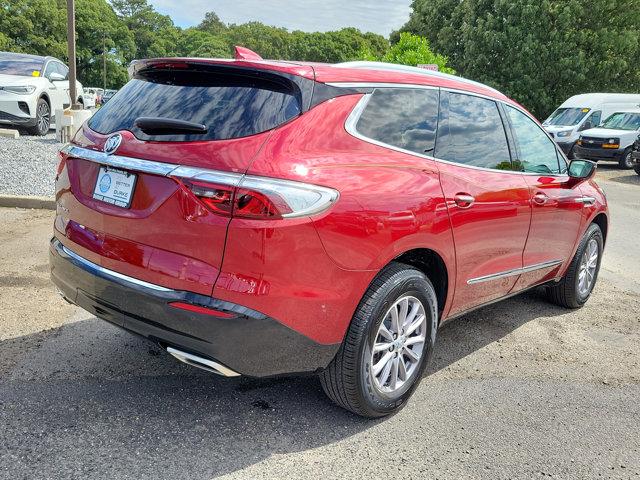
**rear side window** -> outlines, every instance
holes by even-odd
[[[509,148],[503,123],[497,105],[494,101],[469,95],[446,92],[441,95],[440,120],[438,131],[436,158],[466,165],[502,170],[512,170]]]
[[[378,89],[374,91],[357,123],[356,128],[359,133],[371,139],[420,154],[433,154],[438,115],[438,89],[410,89],[390,88],[388,89]]]
[[[517,159],[514,163],[520,166],[519,170],[535,173],[560,173],[560,166],[555,144],[536,123],[523,113],[507,105],[506,110],[512,126],[517,146]]]
[[[298,116],[301,112],[300,94],[289,80],[275,76],[255,76],[248,73],[240,73],[182,70],[174,69],[142,72],[127,84],[90,119],[89,127],[102,134],[109,134],[119,130],[128,130],[141,140],[172,141],[223,140],[249,136],[270,130]],[[208,129],[207,133],[198,134],[194,133],[148,135],[133,124],[138,117],[156,117],[181,120],[205,125]]]

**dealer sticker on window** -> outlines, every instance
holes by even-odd
[[[124,171],[102,166],[99,171],[93,194],[93,198],[97,199],[104,202],[128,209],[131,203],[137,176],[138,175]]]

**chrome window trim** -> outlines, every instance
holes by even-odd
[[[563,260],[554,260],[550,261],[544,262],[525,267],[514,269],[469,279],[467,280],[467,284],[471,285],[500,279],[512,276],[519,275],[535,271],[541,269],[553,267],[562,264]]]
[[[61,253],[81,264],[90,271],[98,273],[102,275],[123,281],[157,291],[168,292],[173,292],[175,290],[131,277],[100,266],[88,260],[69,249],[57,241],[56,249]]]
[[[500,170],[459,163],[403,149],[368,137],[358,132],[356,126],[373,93],[363,94],[361,99],[356,105],[345,122],[345,130],[354,137],[369,143],[403,153],[430,160],[460,167],[497,173],[512,174],[532,176],[567,177],[567,173],[555,173],[525,172],[506,170]],[[421,85],[386,83],[364,82],[342,82],[338,83],[328,83],[328,85],[345,88],[347,87],[362,88],[399,88],[422,89],[437,89],[444,91],[469,95],[487,99],[504,104],[517,110],[524,114],[529,118],[533,118],[528,113],[521,108],[506,101],[489,96],[474,92],[450,88]],[[556,150],[562,153],[558,148],[554,140],[549,135],[542,127],[542,130],[553,143],[556,147]],[[563,153],[561,158],[566,161]]]

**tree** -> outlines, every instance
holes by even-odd
[[[198,29],[209,33],[215,35],[220,35],[225,32],[227,28],[226,24],[222,22],[216,13],[211,11],[206,13],[204,18],[202,22],[198,25]]]
[[[102,85],[102,77],[103,65],[102,61],[103,45],[106,44],[107,50],[107,87],[112,88],[118,88],[124,84],[128,78],[127,70],[128,60],[134,56],[135,48],[134,36],[123,22],[119,20],[112,8],[105,0],[76,0],[76,26],[77,42],[76,53],[77,57],[78,79],[86,86]],[[65,5],[63,12],[67,11]],[[66,59],[66,54],[62,57]]]
[[[145,58],[171,56],[176,54],[176,45],[180,32],[175,26],[170,17],[159,13],[145,0],[112,0],[111,4],[116,13],[133,35],[135,39],[135,49],[132,56],[125,60],[130,61],[136,58]]]
[[[452,66],[464,76],[486,83],[503,91],[527,107],[539,118],[543,118],[568,97],[580,93],[599,91],[636,91],[640,82],[640,9],[636,0],[512,0],[414,0],[412,17],[402,30],[425,35],[436,50],[448,56]]]
[[[2,49],[17,52],[62,57],[66,56],[66,14],[61,3],[64,0],[0,0],[0,41]]]
[[[451,68],[447,66],[448,59],[447,57],[433,52],[430,48],[428,40],[413,34],[406,32],[402,32],[399,36],[398,42],[392,46],[380,59],[384,62],[415,66],[422,64],[436,64],[441,72],[452,74],[456,72]]]
[[[206,31],[203,31],[198,28],[188,28],[180,33],[177,45],[177,52],[179,56],[213,58],[229,58],[231,55],[231,50],[229,46],[223,39],[212,34]]]

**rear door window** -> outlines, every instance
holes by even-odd
[[[432,154],[434,147],[438,115],[438,101],[439,93],[437,89],[383,88],[374,91],[356,125],[357,132],[371,139],[409,151],[421,154]]]
[[[128,130],[141,140],[172,141],[223,140],[249,136],[270,130],[298,116],[301,112],[300,94],[289,80],[267,75],[258,76],[248,73],[209,71],[182,71],[173,69],[142,72],[129,82],[89,120],[89,127],[102,134],[109,134],[119,130]],[[193,133],[149,135],[135,126],[135,120],[140,117],[155,117],[181,120],[203,124],[207,127],[207,133]]]
[[[496,102],[491,100],[475,96],[450,92],[443,92],[441,96],[440,115],[435,156],[440,159],[471,166],[502,170],[513,170],[505,128]]]

